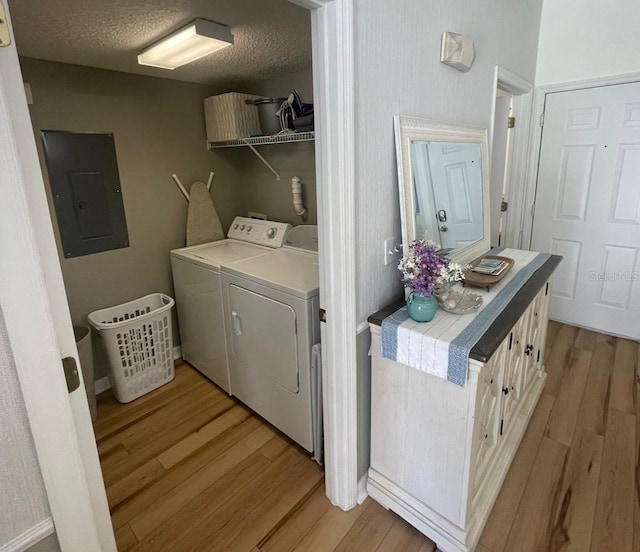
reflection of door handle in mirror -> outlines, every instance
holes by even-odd
[[[437,212],[437,214],[439,222],[446,222],[447,220],[446,210],[442,209]]]
[[[443,225],[440,227],[440,231],[442,232],[446,232],[447,230],[447,226]]]
[[[233,311],[231,314],[232,318],[232,322],[233,330],[234,334],[238,336],[242,334],[242,329],[241,320],[237,312]]]

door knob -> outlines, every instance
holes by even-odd
[[[440,231],[445,232],[448,230],[447,226],[444,225],[440,227]]]

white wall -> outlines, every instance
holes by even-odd
[[[640,71],[640,2],[636,0],[612,0],[604,2],[600,0],[544,0],[540,28],[539,49],[535,85],[546,85],[635,72]]]
[[[20,536],[37,524],[50,517],[49,507],[24,403],[2,313],[0,310],[0,379],[2,386],[0,397],[0,547]]]
[[[386,238],[401,235],[393,123],[393,114],[418,116],[444,121],[489,127],[494,93],[494,66],[499,65],[529,81],[534,81],[541,0],[522,1],[496,0],[481,2],[474,0],[450,0],[446,2],[427,2],[423,0],[355,0],[356,163],[357,273],[358,286],[357,309],[358,323],[402,293],[397,270],[393,264],[385,267],[383,263],[383,243]],[[445,31],[463,33],[473,39],[476,50],[476,60],[469,73],[461,73],[439,62],[441,34]],[[358,478],[363,476],[369,463],[368,450],[370,417],[358,419]],[[359,349],[358,362],[358,397],[367,397],[370,392],[369,357]],[[366,339],[362,334],[357,337],[360,344]],[[364,404],[359,404],[359,412],[365,412]]]
[[[357,313],[359,322],[401,293],[397,270],[393,265],[383,266],[383,242],[387,237],[401,236],[393,128],[393,114],[402,114],[489,127],[492,107],[494,68],[499,65],[529,81],[534,81],[541,0],[522,1],[496,0],[481,2],[474,0],[451,0],[447,2],[368,0],[355,0],[356,50],[356,170],[357,188],[358,292]],[[441,34],[444,30],[466,34],[475,42],[476,62],[467,74],[439,63]]]

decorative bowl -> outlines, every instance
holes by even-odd
[[[475,311],[479,309],[483,302],[483,297],[477,294],[465,292],[466,290],[461,293],[448,287],[444,287],[437,290],[435,294],[440,308],[448,312],[455,314],[467,314]]]

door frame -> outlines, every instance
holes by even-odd
[[[356,306],[355,156],[354,81],[354,0],[290,0],[311,10],[314,101],[317,107],[315,144],[319,229],[320,307],[326,314],[327,323],[321,323],[325,474],[326,493],[332,504],[346,510],[356,507],[358,496],[357,463],[357,369],[356,346],[357,325]]]
[[[16,51],[14,43],[0,50],[0,68],[10,78],[0,79],[0,184],[4,195],[0,207],[0,258],[12,261],[0,263],[0,300],[36,449],[60,545],[64,552],[115,551],[115,543],[86,398],[81,389],[68,395],[59,359],[64,356],[78,357],[57,251]],[[314,94],[317,107],[316,172],[319,184],[318,195],[321,303],[330,323],[322,324],[324,396],[326,491],[332,503],[346,510],[357,504],[356,281],[355,255],[354,78],[353,0],[290,0],[311,10]]]
[[[523,184],[526,180],[528,156],[530,139],[531,114],[533,102],[533,84],[520,77],[514,73],[500,66],[496,66],[494,73],[490,130],[489,141],[489,160],[492,156],[495,120],[496,116],[496,105],[497,89],[499,88],[512,95],[512,115],[516,120],[516,125],[510,138],[511,156],[506,176],[510,181],[509,191],[505,199],[509,204],[509,214],[501,243],[505,247],[521,249],[522,219],[524,211],[524,188]]]
[[[523,248],[530,249],[532,240],[533,222],[541,147],[542,143],[543,126],[542,122],[547,94],[629,83],[640,82],[640,72],[609,76],[535,87],[530,132],[530,141],[531,147],[529,152],[528,169],[524,182],[522,220],[522,237],[521,244]]]

